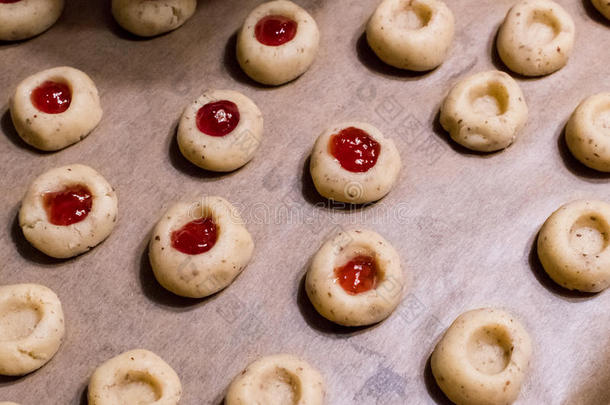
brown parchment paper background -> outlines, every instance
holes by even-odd
[[[29,41],[0,45],[0,110],[3,134],[0,138],[0,283],[39,282],[53,289],[62,299],[67,325],[66,341],[50,364],[23,378],[0,378],[0,400],[14,400],[23,404],[86,404],[86,385],[96,365],[130,348],[148,348],[163,357],[180,375],[184,390],[182,404],[220,404],[232,378],[250,362],[264,355],[286,351],[305,357],[325,375],[329,404],[442,404],[447,402],[433,382],[427,359],[444,329],[463,311],[483,306],[498,306],[513,312],[527,327],[535,344],[532,366],[518,404],[602,405],[610,403],[610,296],[607,292],[592,296],[570,293],[556,287],[539,267],[534,248],[537,231],[548,215],[563,203],[579,198],[610,200],[610,177],[589,171],[571,158],[562,140],[564,124],[581,98],[610,89],[610,27],[585,0],[557,0],[572,14],[577,26],[576,46],[569,65],[555,74],[537,80],[518,78],[530,108],[530,119],[517,142],[504,152],[488,155],[472,154],[450,142],[438,123],[438,108],[448,89],[465,75],[502,66],[492,49],[496,31],[513,0],[446,0],[457,17],[456,38],[447,62],[435,71],[419,75],[400,72],[382,65],[366,46],[361,34],[378,0],[298,0],[316,18],[322,33],[320,52],[312,68],[299,80],[278,88],[266,89],[246,79],[234,59],[235,32],[257,1],[201,0],[196,14],[181,30],[150,40],[139,40],[121,30],[112,19],[107,1],[72,0],[53,29]],[[240,208],[257,245],[252,263],[228,289],[204,301],[184,300],[165,291],[153,279],[145,249],[154,223],[172,202],[200,195],[223,195]],[[331,232],[357,224],[377,230],[396,246],[413,281],[400,307],[387,321],[370,328],[352,330],[335,327],[315,314],[302,289],[302,280],[311,256]],[[93,166],[117,188],[121,216],[112,235],[93,251],[68,261],[54,261],[37,252],[24,240],[15,217],[29,182],[48,168],[79,162]],[[396,188],[383,201],[358,211],[329,209],[315,191],[307,171],[307,158],[316,136],[328,125],[345,120],[367,120],[395,139],[405,163]],[[18,82],[32,73],[63,64],[87,71],[99,88],[105,116],[99,126],[86,140],[57,153],[42,154],[26,146],[16,135],[7,112],[8,100]],[[241,170],[225,175],[207,174],[182,159],[175,142],[176,125],[183,108],[208,88],[231,88],[247,94],[259,105],[265,116],[265,137],[255,159]]]

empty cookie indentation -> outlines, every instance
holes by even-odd
[[[140,371],[131,371],[126,373],[122,379],[116,384],[115,395],[118,403],[122,403],[134,405],[144,405],[156,402],[162,397],[162,390],[159,384],[149,373]]]
[[[570,231],[570,243],[573,249],[584,255],[594,255],[599,253],[607,248],[609,240],[608,234],[609,226],[602,218],[596,215],[583,215],[574,223]]]
[[[470,93],[470,99],[473,109],[476,114],[492,117],[502,115],[507,112],[509,105],[509,98],[508,91],[505,86],[497,82],[489,82],[472,89]]]
[[[533,44],[544,45],[552,41],[558,36],[561,31],[561,26],[556,16],[549,10],[535,10],[530,16],[527,27],[527,36]]]
[[[513,346],[509,334],[503,326],[499,325],[488,325],[481,328],[474,332],[470,338],[467,345],[467,356],[472,366],[478,371],[485,374],[492,375],[500,373],[507,367],[510,362]]]
[[[429,24],[433,14],[433,11],[426,5],[412,0],[407,2],[405,6],[400,8],[395,14],[398,26],[406,30],[417,30],[425,27]]]
[[[42,318],[41,310],[33,304],[19,301],[5,303],[0,308],[0,341],[11,341],[23,339],[30,336]]]
[[[261,403],[272,405],[294,405],[298,404],[301,398],[301,383],[298,377],[282,367],[276,367],[262,376],[260,385],[262,394]]]

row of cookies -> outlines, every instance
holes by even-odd
[[[287,0],[277,0],[260,5],[248,15],[238,35],[237,57],[242,68],[251,78],[263,84],[278,85],[291,81],[306,71],[312,63],[317,52],[320,36],[316,22],[307,11]],[[454,36],[455,22],[453,13],[442,0],[417,0],[404,5],[402,0],[383,0],[369,19],[366,29],[368,43],[381,60],[394,67],[415,71],[427,71],[436,68],[446,59]],[[571,17],[561,6],[551,0],[521,0],[509,10],[498,33],[497,46],[499,56],[512,71],[525,76],[540,76],[554,72],[566,64],[574,45],[575,27]],[[148,1],[112,0],[112,13],[119,24],[134,34],[147,37],[161,34],[178,28],[194,14],[197,4],[196,0],[158,0]],[[11,0],[4,2],[0,22],[0,40],[17,40],[37,35],[50,27],[59,17],[64,6],[64,0]],[[592,0],[593,5],[610,20],[610,6],[602,0]]]

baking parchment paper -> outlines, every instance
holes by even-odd
[[[610,89],[610,25],[584,0],[558,0],[576,20],[577,36],[573,57],[564,69],[543,79],[518,79],[530,108],[530,120],[515,144],[503,152],[488,155],[472,154],[451,142],[438,123],[438,108],[445,94],[462,76],[489,69],[504,69],[492,46],[497,29],[513,0],[446,0],[456,17],[456,38],[446,63],[427,74],[404,73],[383,65],[370,51],[362,34],[378,0],[298,0],[316,18],[322,33],[320,52],[312,68],[302,78],[279,88],[260,87],[243,75],[234,57],[235,33],[257,0],[202,0],[194,17],[175,32],[152,39],[140,40],[121,30],[111,18],[108,1],[71,0],[56,26],[30,41],[0,44],[0,107],[2,134],[0,138],[0,283],[37,282],[52,288],[62,299],[67,325],[66,339],[56,357],[42,369],[22,378],[0,378],[0,399],[28,404],[85,404],[88,379],[99,363],[128,349],[145,348],[156,352],[180,374],[184,390],[182,404],[221,404],[231,379],[253,360],[272,353],[287,352],[303,356],[326,376],[328,404],[447,404],[429,369],[429,356],[444,329],[463,311],[484,306],[499,306],[515,314],[527,328],[534,342],[532,367],[517,403],[599,405],[610,403],[610,296],[607,292],[591,296],[562,291],[542,272],[534,247],[537,231],[548,215],[563,203],[582,197],[610,201],[610,177],[586,169],[571,157],[562,139],[563,127],[576,105],[586,96]],[[170,203],[203,195],[221,195],[238,206],[257,244],[253,261],[231,287],[208,299],[192,301],[169,294],[154,281],[145,250],[153,226]],[[373,327],[354,330],[334,326],[316,314],[303,291],[303,277],[309,261],[324,239],[339,229],[359,225],[376,230],[393,243],[413,281],[401,305],[387,321]],[[25,242],[16,220],[20,201],[32,179],[49,168],[77,162],[93,166],[117,188],[121,217],[111,237],[90,252],[68,261],[51,260]],[[308,173],[308,155],[316,137],[330,124],[348,120],[368,121],[396,140],[404,165],[396,188],[379,203],[355,210],[330,206],[316,193]],[[92,76],[100,91],[105,114],[99,127],[84,141],[56,153],[40,153],[26,146],[12,129],[7,102],[18,82],[39,70],[62,65],[77,67]],[[201,171],[182,158],[175,140],[176,124],[184,107],[208,88],[233,88],[253,98],[265,115],[265,137],[254,160],[239,171],[222,175]]]

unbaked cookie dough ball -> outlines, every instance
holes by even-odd
[[[529,367],[532,349],[529,335],[517,319],[507,312],[497,309],[477,309],[462,314],[453,322],[437,345],[431,357],[431,368],[437,383],[450,400],[458,405],[501,405],[513,403],[517,398]]]
[[[566,142],[572,154],[583,164],[593,169],[604,172],[610,172],[610,93],[602,93],[590,97],[581,102],[571,117],[566,127]]]
[[[307,71],[313,62],[318,50],[320,36],[316,22],[306,11],[291,1],[279,0],[261,4],[250,13],[239,32],[237,42],[237,58],[241,67],[248,76],[257,82],[268,85],[281,85],[297,78]]]
[[[18,376],[26,374],[38,369],[50,361],[60,347],[65,331],[63,311],[59,299],[55,293],[48,288],[37,284],[0,285],[0,375]]]
[[[153,231],[149,247],[149,259],[156,278],[163,287],[177,295],[193,298],[203,298],[226,288],[248,264],[253,254],[254,244],[252,237],[245,227],[237,209],[224,199],[219,197],[205,197],[198,201],[188,203],[184,202],[175,204],[163,215]]]
[[[353,204],[361,204],[376,201],[388,194],[396,181],[401,167],[401,159],[398,151],[393,141],[385,136],[376,128],[369,124],[354,122],[348,122],[331,127],[320,135],[316,141],[312,153],[310,163],[310,172],[316,189],[323,197],[337,201]]]
[[[610,20],[610,1],[606,0],[591,0],[596,9],[608,19]]]
[[[181,381],[176,373],[165,361],[155,354],[146,350],[138,349],[126,352],[107,361],[98,367],[92,375],[88,388],[88,399],[89,405],[147,404],[164,405],[178,405],[182,392]]]
[[[118,213],[117,196],[112,186],[95,170],[85,165],[75,164],[49,170],[34,180],[23,199],[19,215],[19,222],[25,237],[35,248],[52,257],[59,258],[69,258],[88,251],[108,237],[115,225]]]
[[[433,69],[440,65],[445,60],[454,37],[454,15],[442,0],[383,0],[369,21],[366,30],[367,40],[372,49],[382,61],[394,67],[416,71],[425,71]]]
[[[57,67],[37,73],[23,80],[17,87],[13,97],[10,101],[10,113],[16,130],[24,141],[36,148],[45,151],[55,151],[73,144],[85,138],[100,122],[102,115],[102,111],[97,88],[91,79],[82,71],[69,67]]]
[[[563,205],[546,220],[539,233],[537,246],[538,256],[545,270],[553,280],[565,288],[587,292],[598,292],[610,287],[610,204],[601,201],[579,200]]]
[[[357,326],[370,325],[381,321],[389,316],[398,305],[407,286],[398,254],[391,244],[378,234],[370,230],[356,229],[339,233],[325,243],[316,254],[307,273],[305,286],[307,294],[312,304],[321,315],[332,322],[346,326]]]
[[[0,405],[20,405],[14,402],[0,402]]]
[[[194,14],[197,4],[197,0],[112,0],[112,13],[116,21],[126,30],[136,35],[144,37],[150,37],[162,34],[176,29],[181,26]]]
[[[0,2],[0,41],[12,41],[26,39],[37,35],[47,30],[58,20],[62,13],[64,6],[64,0],[4,0]]]
[[[502,60],[511,71],[527,76],[540,76],[552,73],[565,66],[572,52],[575,36],[575,25],[570,15],[558,4],[550,0],[520,0],[508,13],[499,31],[497,41],[497,50]]]
[[[440,123],[454,141],[469,149],[482,152],[491,152],[503,149],[512,144],[527,121],[528,111],[524,96],[518,84],[508,74],[498,71],[488,71],[475,74],[460,81],[449,93],[441,107]]]
[[[185,109],[179,124],[177,139],[179,147],[183,155],[194,164],[206,170],[225,172],[236,170],[250,161],[253,157],[261,142],[263,133],[263,119],[261,111],[253,101],[240,93],[229,90],[209,90]]]
[[[303,405],[320,405],[324,404],[325,391],[323,378],[319,372],[305,361],[293,355],[281,354],[264,357],[251,364],[234,379],[229,388],[225,400],[225,405],[284,405],[288,404]]]

